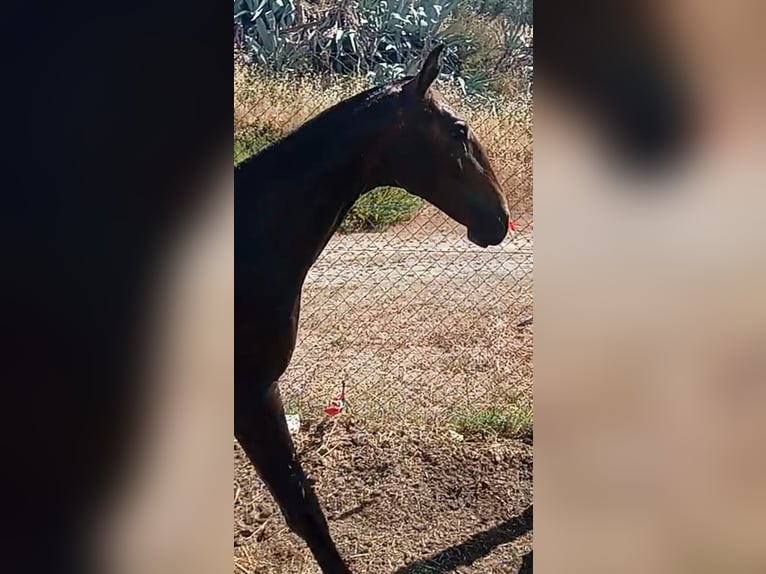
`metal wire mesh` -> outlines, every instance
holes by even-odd
[[[438,424],[466,411],[523,405],[531,408],[532,356],[532,327],[518,325],[532,314],[532,137],[528,98],[498,93],[470,99],[460,90],[441,83],[439,88],[457,112],[463,116],[485,146],[506,194],[516,228],[501,246],[482,249],[467,241],[464,229],[435,208],[398,190],[384,190],[362,198],[311,270],[304,287],[298,342],[290,367],[279,382],[288,411],[319,414],[345,382],[349,410],[365,417]],[[251,59],[238,60],[235,81],[235,161],[245,158],[335,103],[369,86],[369,78],[353,73],[303,71],[277,72],[255,65]],[[486,78],[503,73],[487,69]]]

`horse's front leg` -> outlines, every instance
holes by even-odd
[[[263,385],[235,382],[235,435],[279,505],[290,528],[307,543],[324,574],[351,574],[338,552],[331,538],[326,520],[320,507],[318,500],[299,463],[288,429],[277,384]]]

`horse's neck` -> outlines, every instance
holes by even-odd
[[[257,198],[250,206],[261,214],[256,219],[264,227],[262,248],[272,249],[271,257],[278,259],[288,278],[287,282],[302,284],[308,271],[327,244],[358,197],[386,179],[375,167],[377,151],[373,148],[379,141],[375,131],[386,124],[378,117],[369,122],[367,115],[374,114],[376,110],[366,110],[354,118],[358,125],[364,125],[366,129],[356,129],[349,124],[336,132],[284,142],[265,152],[265,156],[249,168],[254,185],[259,187]]]
[[[324,249],[350,209],[358,198],[373,187],[365,158],[370,142],[360,137],[355,141],[348,141],[344,156],[335,156],[325,164],[314,175],[303,180],[301,205],[294,212],[297,219],[301,221],[307,239],[300,266],[307,271]]]

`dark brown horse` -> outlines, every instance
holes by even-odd
[[[449,109],[431,84],[439,74],[441,46],[430,53],[419,75],[364,92],[329,109],[282,140],[239,165],[235,171],[235,435],[277,501],[291,529],[306,541],[324,574],[350,574],[332,540],[317,499],[299,464],[286,424],[277,381],[290,363],[296,340],[302,286],[307,273],[357,198],[371,189],[384,185],[399,186],[425,199],[468,228],[468,239],[483,247],[499,244],[507,234],[509,219],[506,201],[485,153],[469,127]]]

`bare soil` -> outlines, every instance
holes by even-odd
[[[305,424],[295,438],[302,464],[313,481],[337,546],[356,574],[410,574],[427,573],[460,574],[516,574],[532,542],[532,446],[520,440],[458,441],[438,429],[407,427],[387,430],[341,414],[338,418]],[[320,574],[305,544],[288,530],[281,514],[239,447],[235,445],[235,572],[254,574]]]

